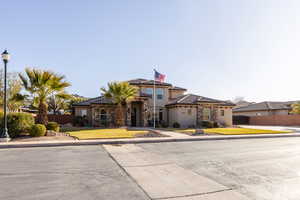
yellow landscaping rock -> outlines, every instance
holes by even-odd
[[[75,137],[81,140],[86,139],[101,139],[120,138],[132,138],[136,136],[138,134],[144,134],[148,133],[148,131],[140,130],[129,130],[125,128],[114,128],[112,129],[95,129],[89,130],[71,131],[67,133],[71,134],[69,135]]]

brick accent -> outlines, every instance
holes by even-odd
[[[272,115],[270,116],[251,116],[249,122],[250,125],[274,125],[291,126],[299,126],[300,124],[300,115]]]

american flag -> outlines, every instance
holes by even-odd
[[[154,73],[155,81],[162,82],[160,83],[164,82],[166,76],[165,75],[160,73],[155,70],[154,69]]]

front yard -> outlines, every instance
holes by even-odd
[[[202,129],[205,135],[206,134],[213,134],[228,135],[232,135],[251,134],[275,134],[286,133],[290,133],[293,131],[282,131],[268,130],[260,129],[242,128],[205,128],[207,129]],[[186,129],[182,129],[168,128],[170,129],[165,129],[165,130],[177,132],[186,134],[191,135],[195,133],[196,129],[192,129],[190,128]]]
[[[140,130],[121,128],[112,128],[110,129],[87,129],[83,130],[67,131],[66,132],[70,134],[70,136],[74,137],[80,140],[89,139],[106,139],[125,138],[144,137],[162,137],[162,135],[157,134],[147,130]]]

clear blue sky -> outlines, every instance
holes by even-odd
[[[8,48],[12,55],[12,60],[8,67],[10,71],[23,71],[25,67],[35,67],[52,70],[65,75],[72,85],[70,92],[90,97],[100,95],[100,86],[105,86],[108,81],[138,78],[152,78],[152,71],[154,67],[159,71],[167,75],[167,82],[186,88],[192,93],[220,99],[232,99],[237,96],[243,96],[248,100],[254,101],[273,100],[291,100],[300,99],[299,91],[300,53],[300,0],[252,0],[248,1],[230,0],[90,0],[83,1],[71,0],[55,0],[41,1],[35,0],[17,1],[9,0],[0,2],[1,13],[0,28],[1,26],[0,49]]]

